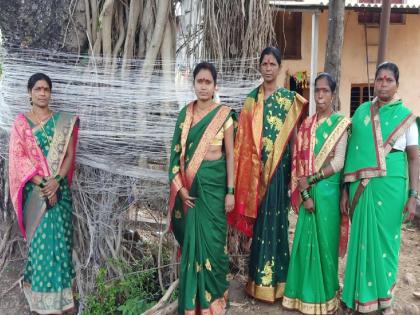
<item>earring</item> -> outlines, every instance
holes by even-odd
[[[33,106],[33,104],[32,97],[29,97],[30,105]]]

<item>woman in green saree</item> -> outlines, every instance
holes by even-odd
[[[291,202],[294,209],[298,214],[298,218],[283,301],[282,303],[285,308],[297,310],[304,314],[333,314],[339,306],[339,300],[337,294],[339,289],[338,274],[338,266],[340,227],[340,211],[339,204],[341,171],[344,165],[347,141],[347,132],[350,122],[346,117],[333,111],[332,105],[336,84],[334,79],[329,73],[320,73],[315,80],[315,91],[316,113],[305,119],[300,128],[293,150],[292,169]]]
[[[343,177],[348,187],[342,191],[341,207],[343,212],[349,211],[352,222],[342,298],[343,303],[349,312],[369,313],[379,310],[386,314],[392,314],[391,304],[397,276],[401,226],[405,215],[407,220],[413,219],[415,212],[419,172],[418,129],[415,116],[396,95],[399,81],[399,71],[396,65],[388,61],[378,66],[375,76],[375,99],[360,105],[352,118],[352,132],[349,140]]]
[[[228,214],[228,223],[252,238],[249,266],[249,278],[246,287],[246,292],[251,296],[260,300],[272,303],[283,296],[289,261],[288,226],[288,213],[290,204],[288,193],[290,180],[291,152],[290,148],[291,138],[296,134],[296,126],[305,108],[306,100],[296,93],[278,86],[277,80],[280,70],[281,59],[279,49],[272,47],[268,47],[262,51],[260,59],[260,69],[264,82],[249,94],[241,112],[235,144],[235,172],[236,176],[235,193],[235,210]]]
[[[39,73],[32,75],[28,82],[28,91],[32,108],[30,112],[23,114],[19,114],[12,128],[9,149],[9,170],[10,188],[13,204],[17,214],[19,226],[29,245],[28,257],[23,276],[23,289],[31,310],[38,314],[62,314],[74,309],[72,286],[75,275],[72,262],[73,233],[72,222],[72,201],[69,187],[73,171],[77,133],[78,118],[62,112],[53,113],[49,107],[52,85],[50,78],[44,74]]]
[[[227,302],[229,264],[226,245],[227,227],[225,211],[232,211],[234,204],[234,174],[233,141],[234,136],[233,113],[229,107],[216,104],[213,99],[216,86],[217,75],[216,70],[212,64],[205,62],[196,65],[193,74],[195,91],[197,100],[184,107],[179,114],[172,141],[169,171],[170,188],[169,217],[174,235],[181,248],[180,277],[178,314],[220,314],[224,313]]]

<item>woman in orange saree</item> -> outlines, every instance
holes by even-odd
[[[269,47],[263,50],[260,59],[260,71],[264,80],[263,84],[251,92],[247,97],[240,116],[235,145],[236,182],[235,187],[235,210],[228,214],[228,223],[252,238],[249,266],[249,278],[246,287],[246,291],[250,296],[266,302],[273,302],[283,296],[289,261],[288,226],[288,213],[290,205],[290,200],[288,194],[290,179],[291,155],[291,139],[295,134],[298,121],[303,113],[307,103],[305,99],[298,94],[278,86],[277,81],[281,63],[280,52],[277,48]]]

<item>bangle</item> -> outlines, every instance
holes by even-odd
[[[409,189],[409,197],[412,197],[417,198],[418,196],[418,192],[414,189]]]
[[[325,178],[323,171],[322,170],[320,171],[315,173],[314,175],[310,176],[307,177],[307,183],[310,185],[312,185],[316,183]]]
[[[45,178],[42,178],[41,183],[40,181],[39,186],[40,188],[44,188],[47,182]]]
[[[58,174],[54,177],[56,181],[60,184],[63,179],[64,178],[60,175]]]
[[[232,194],[233,196],[234,192],[234,187],[229,187],[228,185],[227,190],[227,194]]]
[[[303,190],[302,192],[301,190],[301,196],[304,201],[308,200],[309,198],[310,200],[310,196],[308,191],[307,190]]]

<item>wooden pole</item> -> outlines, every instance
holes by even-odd
[[[378,52],[377,65],[378,65],[385,61],[388,33],[390,20],[391,6],[391,0],[382,0],[382,6],[380,22],[380,32],[379,47]]]
[[[319,22],[319,12],[317,11],[312,14],[312,28],[311,51],[311,63],[310,86],[310,90],[309,111],[309,115],[314,114],[316,109],[315,102],[315,79],[317,75],[318,63],[318,44]]]
[[[336,96],[333,101],[333,106],[335,110],[340,110],[339,90],[341,73],[341,62],[344,32],[345,1],[346,0],[330,0],[328,12],[328,35],[327,44],[324,67],[324,71],[329,73],[337,80]]]

